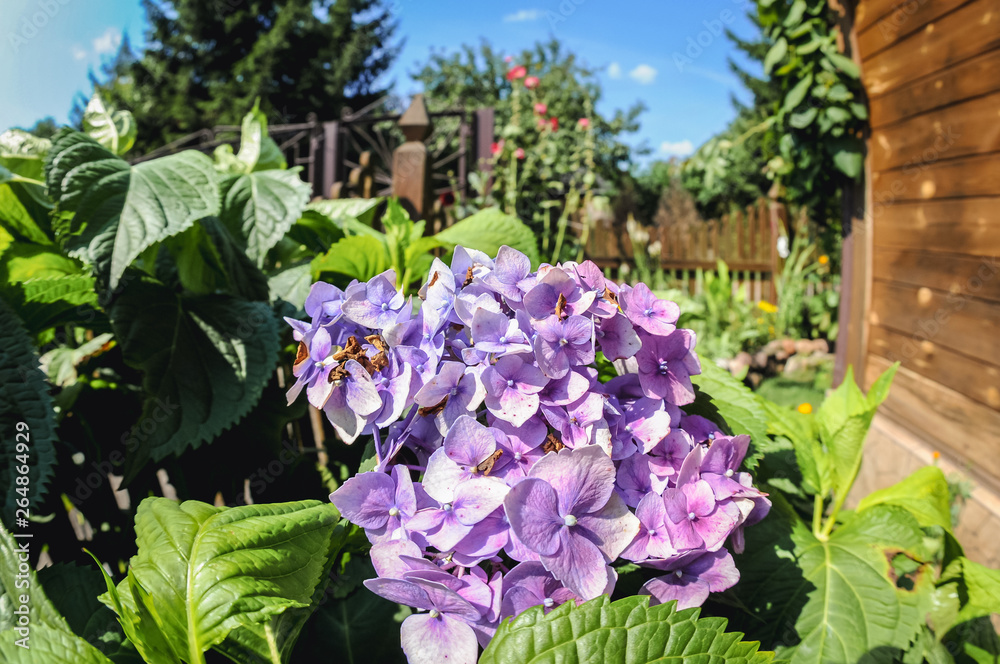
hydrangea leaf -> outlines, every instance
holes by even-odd
[[[700,609],[675,610],[676,602],[649,607],[649,597],[635,596],[612,602],[606,595],[577,606],[566,602],[546,615],[541,606],[530,609],[513,620],[502,623],[480,659],[480,664],[539,664],[543,662],[584,661],[611,664],[642,664],[672,660],[697,661],[714,664],[761,664],[773,661],[773,653],[758,651],[759,643],[742,641],[743,633],[725,631],[727,622],[724,618],[698,618]]]
[[[688,407],[684,409],[691,413],[697,413],[715,421],[721,417],[733,435],[748,434],[751,439],[751,447],[743,465],[748,469],[753,470],[762,456],[770,439],[767,435],[767,417],[761,400],[750,390],[728,372],[720,368],[710,361],[702,361],[702,374],[690,377],[700,393],[707,395],[709,404],[704,404],[704,397],[694,408]]]
[[[991,569],[961,556],[949,563],[942,572],[935,594],[934,609],[931,616],[937,635],[942,638],[956,626],[981,618],[988,618],[993,614],[1000,613],[1000,570]]]
[[[850,491],[861,465],[864,440],[878,407],[886,397],[893,377],[898,367],[898,363],[883,373],[873,384],[866,397],[855,382],[850,366],[842,383],[823,403],[815,414],[816,422],[821,440],[828,450],[831,464],[833,490],[840,496]]]
[[[82,125],[84,132],[115,154],[122,155],[129,151],[135,142],[137,135],[137,126],[131,112],[127,110],[118,110],[106,104],[99,95],[95,93],[87,104],[82,120]]]
[[[540,259],[536,239],[531,229],[516,217],[509,215],[494,207],[482,210],[437,233],[434,237],[443,243],[453,246],[457,245],[482,251],[491,256],[496,256],[501,246],[507,245],[523,253],[530,259],[532,266],[537,266]]]
[[[25,635],[20,634],[7,622],[0,624],[0,661],[16,664],[112,664],[107,658],[85,640],[75,635],[66,620],[48,598],[34,570],[28,570],[26,580],[19,568],[19,544],[26,540],[17,540],[4,528],[0,525],[0,595],[9,609],[15,608],[6,600],[25,594],[25,579],[30,589],[30,600],[27,604],[30,629],[26,649],[15,643]]]
[[[57,205],[57,212],[64,220],[61,236],[68,251],[92,264],[111,289],[115,288],[126,268],[147,248],[188,228],[198,220],[219,213],[219,187],[211,160],[199,152],[187,151],[132,166],[84,134],[63,129],[56,137],[46,160],[46,180],[50,195]]]
[[[939,526],[945,529],[951,529],[950,499],[947,481],[942,471],[934,466],[925,466],[895,485],[875,491],[862,499],[857,508],[859,512],[880,504],[898,505],[909,511],[922,527]]]
[[[832,534],[827,542],[816,540],[811,533],[793,536],[799,548],[801,565],[807,580],[815,586],[795,625],[801,640],[791,662],[857,661],[872,651],[903,651],[912,642],[929,609],[933,588],[933,580],[929,564],[919,567],[907,584],[897,584],[890,562],[890,555],[902,551],[921,560],[925,559],[923,532],[914,518],[906,511],[894,506],[879,506],[860,514]]]
[[[251,302],[225,295],[191,297],[178,295],[164,285],[142,279],[130,284],[108,312],[126,363],[144,371],[144,386],[147,396],[140,422],[154,424],[133,431],[127,472],[130,476],[151,456],[155,461],[211,440],[241,419],[257,402],[277,361],[279,339],[274,315],[265,302]]]
[[[389,256],[385,243],[372,236],[350,236],[342,239],[332,246],[327,253],[316,257],[311,264],[311,269],[314,280],[321,280],[323,273],[336,273],[350,279],[366,281],[389,268]]]
[[[370,228],[376,211],[383,199],[379,198],[366,199],[362,198],[349,198],[345,199],[325,199],[310,203],[307,208],[323,215],[339,226],[343,220],[352,220]]]
[[[161,654],[189,662],[203,661],[201,653],[223,642],[232,631],[253,624],[265,624],[289,609],[309,607],[329,561],[330,544],[339,516],[333,505],[314,501],[221,508],[194,501],[178,502],[157,497],[144,499],[136,514],[137,555],[131,558],[128,577],[101,597],[119,615],[124,628],[148,660],[151,651],[169,648]]]
[[[17,450],[17,443],[27,443],[28,487],[29,509],[39,503],[44,496],[56,462],[54,413],[48,386],[32,341],[19,318],[4,301],[0,300],[0,385],[0,426],[5,433],[3,441],[3,453],[0,457],[0,486],[6,487],[0,498],[0,516],[8,524],[12,523],[17,505],[15,501],[22,495],[17,492],[15,466],[23,465],[16,455],[26,454]]]
[[[309,199],[311,192],[310,186],[299,178],[299,168],[288,170],[274,170],[256,171],[232,178],[223,185],[223,199],[221,219],[233,236],[244,240],[247,256],[259,266],[263,265],[267,253],[286,233],[299,218]]]

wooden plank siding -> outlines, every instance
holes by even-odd
[[[967,463],[978,481],[1000,490],[1000,91],[1000,0],[860,0],[856,9],[855,33],[863,80],[869,97],[872,130],[869,139],[868,215],[871,250],[866,276],[870,295],[865,318],[865,366],[858,372],[867,386],[895,360],[902,365],[882,412],[929,444]]]

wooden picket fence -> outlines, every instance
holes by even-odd
[[[734,289],[744,284],[747,299],[754,302],[763,300],[774,302],[776,295],[775,281],[782,267],[777,244],[789,214],[783,204],[762,198],[752,205],[716,220],[682,220],[643,229],[650,237],[631,237],[625,228],[617,232],[611,221],[597,221],[587,242],[586,256],[602,267],[617,270],[623,264],[635,265],[634,251],[638,245],[647,251],[659,241],[659,264],[667,274],[690,293],[697,293],[701,284],[695,277],[697,269],[715,270],[718,258],[725,261],[733,277]],[[650,266],[655,268],[657,259],[653,250],[649,259]]]

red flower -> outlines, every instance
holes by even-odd
[[[549,121],[552,131],[557,131],[559,126],[558,119],[557,117],[552,117]]]
[[[519,65],[514,67],[507,72],[506,77],[509,81],[513,81],[522,78],[526,76],[526,69],[523,65]]]
[[[578,120],[578,124],[580,128],[585,128],[589,127],[590,123],[589,119],[587,118],[581,118]]]
[[[526,88],[530,89],[534,89],[539,85],[539,81],[538,77],[533,76],[529,76],[525,78],[524,84]]]
[[[518,148],[514,151],[514,155],[517,159],[522,160],[525,158],[525,152],[522,148]]]
[[[453,205],[455,201],[454,192],[448,191],[441,194],[439,198],[440,202],[443,207]]]
[[[547,104],[541,102],[534,104],[534,110],[536,114],[543,115],[547,112],[548,108],[547,109]]]
[[[491,154],[494,155],[498,154],[503,148],[502,142],[492,142],[491,145]]]

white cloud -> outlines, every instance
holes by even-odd
[[[86,50],[78,46],[74,45],[71,50],[72,57],[76,60],[83,60],[87,58],[88,54]]]
[[[100,36],[93,40],[93,49],[99,55],[103,55],[112,53],[117,50],[121,42],[121,32],[113,27],[108,27]]]
[[[662,142],[659,149],[660,153],[665,155],[682,156],[687,156],[694,152],[694,147],[691,141],[687,139],[675,142],[667,141]]]
[[[503,22],[517,22],[536,21],[543,17],[543,11],[539,9],[523,9],[503,17]]]
[[[628,73],[630,77],[641,84],[645,85],[652,84],[655,80],[658,71],[653,67],[647,64],[641,64]]]
[[[620,64],[617,62],[612,62],[608,67],[607,71],[608,75],[611,79],[620,79],[622,75],[622,70]]]

